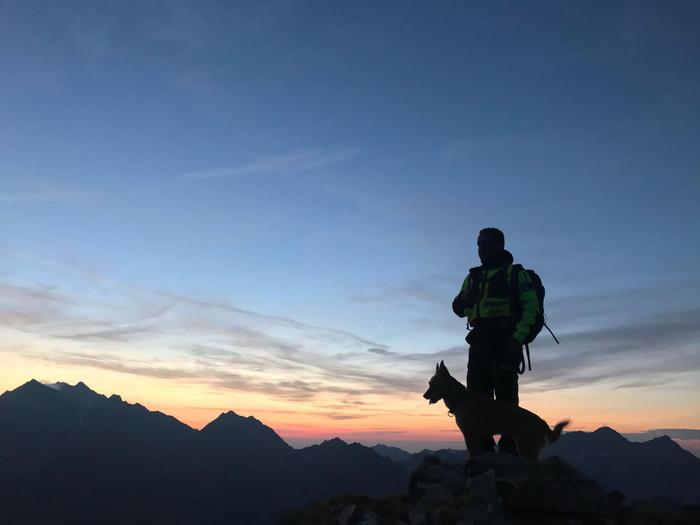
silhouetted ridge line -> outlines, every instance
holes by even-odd
[[[103,396],[82,385],[44,385],[34,380],[0,396],[0,505],[5,523],[118,523],[133,522],[136,515],[143,522],[274,523],[282,512],[342,493],[378,497],[404,493],[410,476],[424,458],[436,455],[444,464],[463,463],[466,458],[465,450],[424,450],[417,454],[401,454],[399,449],[384,446],[405,459],[397,461],[385,456],[380,445],[373,448],[335,438],[295,451],[274,430],[252,416],[243,417],[230,410],[221,414],[199,432],[171,416],[123,401],[119,395]],[[700,461],[667,438],[659,438],[643,443],[631,443],[608,427],[591,433],[577,432],[566,433],[545,454],[558,454],[584,474],[610,490],[618,489],[632,499],[661,496],[677,501],[696,501],[700,492]]]

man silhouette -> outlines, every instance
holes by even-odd
[[[469,343],[468,357],[467,390],[479,394],[518,405],[518,370],[523,359],[522,345],[530,329],[534,324],[539,307],[539,302],[528,273],[524,271],[518,271],[517,290],[511,290],[512,254],[504,248],[505,240],[503,232],[496,228],[485,228],[480,231],[477,242],[481,265],[470,269],[459,293],[452,302],[453,312],[461,318],[467,317],[471,329],[465,340]],[[498,444],[499,451],[518,455],[512,436],[503,435]],[[487,450],[493,450],[495,443],[490,435],[484,445]]]

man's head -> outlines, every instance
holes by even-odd
[[[477,241],[478,247],[478,255],[482,262],[486,264],[503,251],[505,245],[503,232],[496,228],[485,228],[480,231]]]

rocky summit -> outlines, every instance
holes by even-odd
[[[443,525],[577,524],[634,525],[668,524],[687,525],[700,523],[700,506],[679,506],[664,500],[642,501],[626,504],[624,495],[616,491],[608,492],[556,456],[541,460],[530,460],[504,454],[484,454],[461,464],[447,463],[434,456],[426,458],[411,475],[407,494],[391,498],[375,499],[364,497],[342,497],[316,504],[304,510],[289,515],[281,522],[287,525],[335,524],[340,525],[378,525],[382,524]]]

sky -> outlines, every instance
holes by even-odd
[[[544,331],[531,348],[533,368],[520,378],[521,404],[551,423],[571,417],[573,429],[592,430],[606,424],[624,432],[700,427],[700,241],[697,201],[700,196],[700,6],[695,2],[428,2],[238,1],[45,2],[1,0],[0,27],[0,393],[30,380],[85,382],[94,390],[169,413],[198,429],[227,410],[255,416],[297,446],[337,436],[351,442],[401,444],[407,448],[461,441],[460,433],[442,405],[429,405],[421,396],[440,359],[462,383],[466,374],[465,325],[450,309],[468,268],[477,265],[476,236],[483,226],[502,228],[516,261],[539,272],[547,289],[546,314],[560,346]]]

